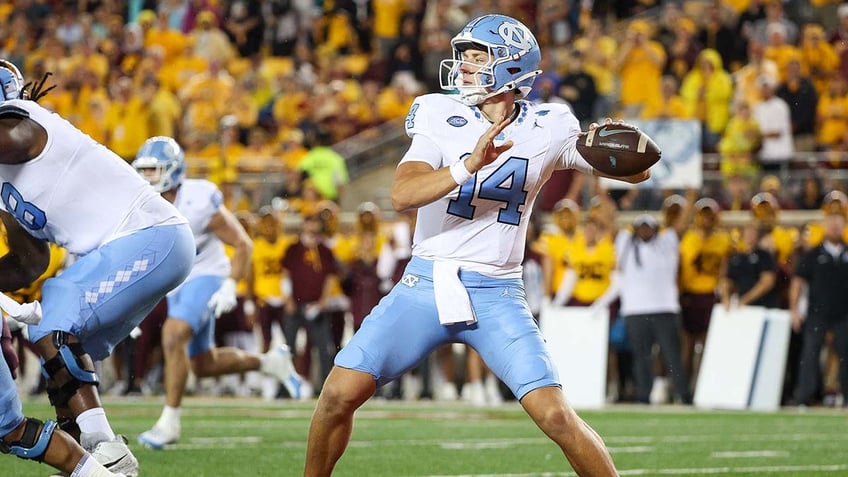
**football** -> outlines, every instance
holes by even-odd
[[[638,174],[648,169],[660,159],[661,151],[656,144],[648,135],[631,125],[618,122],[613,122],[598,127],[580,135],[577,141],[577,149],[584,159],[597,170],[610,176],[621,177]]]

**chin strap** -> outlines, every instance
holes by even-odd
[[[464,92],[460,89],[461,95],[463,100],[466,104],[476,106],[488,99],[502,93],[512,90],[518,89],[518,99],[526,97],[530,93],[530,88],[517,88],[517,84],[527,79],[540,75],[543,71],[540,69],[525,74],[514,80],[507,83],[497,90],[487,93],[485,88],[481,87],[475,89],[465,88],[468,92]]]

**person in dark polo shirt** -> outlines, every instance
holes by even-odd
[[[773,246],[769,232],[752,224],[748,224],[742,228],[741,237],[743,244],[743,249],[732,254],[729,260],[726,274],[721,289],[721,299],[725,309],[730,309],[732,296],[737,296],[737,306],[760,306],[768,308],[778,308],[778,295],[775,286],[777,274],[777,265],[774,257]]]
[[[295,349],[297,332],[302,326],[306,329],[308,341],[317,348],[321,374],[319,383],[314,383],[315,391],[319,390],[331,368],[336,349],[332,339],[329,318],[325,310],[331,290],[339,284],[339,268],[335,257],[332,252],[323,242],[321,236],[322,222],[319,216],[314,214],[303,217],[302,230],[298,241],[289,247],[282,260],[282,264],[291,280],[292,293],[286,306],[288,314],[283,328],[285,339],[291,350]],[[300,375],[309,376],[309,370],[298,368]]]
[[[819,357],[827,332],[832,331],[834,335],[834,348],[839,358],[839,380],[844,402],[848,402],[848,305],[848,249],[842,237],[846,218],[840,213],[828,213],[824,219],[824,242],[807,252],[800,259],[790,288],[790,307],[793,329],[800,330],[803,339],[797,384],[792,404],[809,405],[813,400],[821,380]],[[808,291],[808,307],[804,311],[800,305],[802,291],[805,287]]]

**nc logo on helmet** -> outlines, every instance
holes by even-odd
[[[506,46],[518,48],[519,50],[524,51],[530,50],[534,45],[532,36],[528,29],[522,25],[507,22],[503,22],[499,27],[498,32]]]

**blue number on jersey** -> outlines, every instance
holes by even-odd
[[[411,107],[405,120],[406,121],[405,125],[406,129],[412,129],[414,126],[414,119],[418,108],[420,104],[416,103],[411,106]]]
[[[504,202],[506,206],[501,208],[498,215],[498,222],[514,225],[519,225],[522,213],[517,209],[526,203],[527,191],[524,190],[529,160],[512,156],[482,182],[477,196],[482,199]],[[457,198],[451,200],[447,210],[449,214],[472,220],[477,207],[471,204],[476,187],[477,173],[473,178],[461,186]],[[470,155],[466,154],[460,160]]]
[[[18,222],[32,231],[37,231],[42,229],[46,224],[46,216],[44,212],[36,206],[24,200],[20,194],[11,183],[4,182],[0,191],[0,197],[7,211],[16,217]]]

